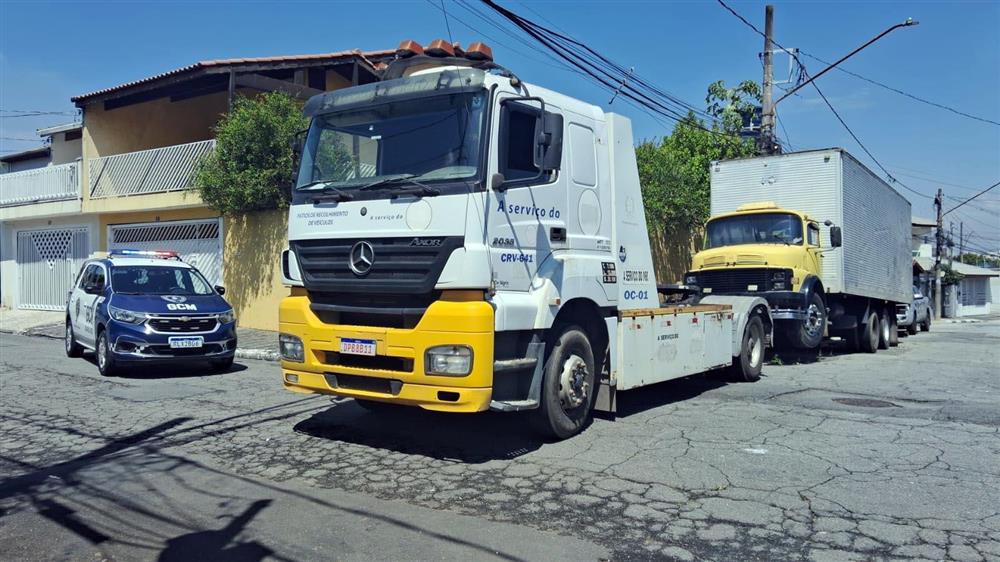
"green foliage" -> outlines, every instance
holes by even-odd
[[[968,252],[963,254],[959,257],[961,262],[966,264],[989,268],[1000,268],[1000,258],[997,258]]]
[[[965,276],[952,268],[946,263],[941,263],[942,279],[942,284],[946,286],[949,285],[958,284]]]
[[[231,112],[223,117],[215,129],[217,144],[215,150],[200,161],[195,171],[194,184],[202,199],[215,210],[229,214],[287,207],[290,200],[290,189],[294,176],[294,158],[291,146],[295,133],[307,127],[308,123],[296,101],[286,94],[277,91],[258,96],[238,98]]]
[[[636,147],[637,162],[649,228],[670,234],[688,232],[699,229],[709,217],[710,192],[709,169],[711,161],[755,155],[756,151],[753,141],[738,136],[745,115],[752,113],[760,96],[759,86],[755,82],[747,81],[732,89],[726,89],[722,81],[710,84],[706,100],[708,113],[719,121],[710,128],[691,113],[676,125],[671,135],[656,141],[645,141]]]

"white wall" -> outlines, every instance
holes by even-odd
[[[90,252],[97,251],[99,240],[99,221],[97,215],[78,215],[74,216],[48,219],[0,222],[0,304],[8,308],[13,308],[17,301],[18,281],[17,270],[15,262],[16,254],[16,232],[24,230],[30,230],[71,226],[86,226],[89,230]]]

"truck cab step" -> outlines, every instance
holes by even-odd
[[[538,408],[539,404],[539,401],[535,399],[526,399],[524,400],[519,400],[501,401],[493,400],[490,404],[490,411],[510,412],[534,409]]]

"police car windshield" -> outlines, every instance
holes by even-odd
[[[207,295],[213,293],[214,289],[200,273],[193,269],[165,266],[115,266],[112,270],[111,277],[112,287],[115,293],[130,294],[177,295]]]

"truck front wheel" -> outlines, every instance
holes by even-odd
[[[760,316],[754,315],[748,321],[743,335],[740,355],[735,358],[730,370],[734,380],[745,382],[754,382],[759,380],[764,357],[764,329],[763,322]]]
[[[559,439],[564,439],[579,433],[591,418],[593,397],[596,391],[596,369],[592,346],[584,330],[575,324],[563,328],[554,340],[544,367],[541,394],[541,402],[538,409],[533,412],[532,424],[543,434]]]
[[[795,322],[788,328],[786,335],[794,347],[801,349],[813,349],[819,346],[823,337],[827,319],[826,307],[822,297],[819,293],[814,292],[810,296],[806,309],[806,318],[800,322]]]

